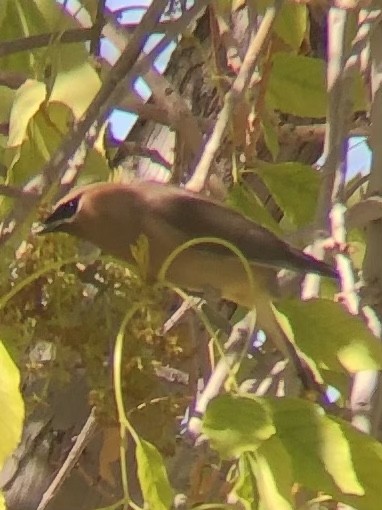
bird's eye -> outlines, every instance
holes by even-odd
[[[59,221],[63,222],[68,221],[74,216],[77,210],[79,202],[79,196],[67,202],[63,203],[59,206],[57,208],[45,221],[45,223],[51,223]]]
[[[78,200],[72,200],[64,204],[63,205],[64,209],[73,213],[76,211],[78,203]]]

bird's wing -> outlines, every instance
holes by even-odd
[[[279,268],[288,268],[305,272],[314,272],[330,276],[336,275],[330,266],[292,247],[280,239],[276,235],[233,210],[225,206],[204,197],[175,187],[145,182],[140,187],[140,194],[147,203],[147,209],[159,219],[166,222],[170,226],[181,232],[185,240],[203,237],[213,237],[223,239],[231,243],[238,248],[249,261],[262,265]],[[222,255],[232,256],[232,252],[221,245],[213,243],[198,246],[198,250],[205,250]]]

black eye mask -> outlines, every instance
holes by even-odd
[[[49,224],[68,219],[74,216],[78,208],[79,201],[79,197],[76,197],[71,200],[67,202],[60,205],[44,222],[45,225],[49,225]]]

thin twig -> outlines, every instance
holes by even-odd
[[[41,34],[23,38],[7,41],[2,41],[0,44],[0,57],[2,57],[24,51],[29,51],[47,46],[53,41],[58,41],[61,43],[72,43],[85,42],[91,39],[93,35],[93,28],[77,28],[64,31],[65,32],[54,32],[45,34]]]
[[[370,42],[371,76],[371,93],[372,97],[371,110],[371,131],[369,141],[373,154],[368,188],[366,193],[369,197],[374,195],[381,196],[382,190],[382,147],[380,141],[382,126],[382,23],[380,22],[371,33]],[[375,293],[379,298],[373,302],[375,310],[368,307],[363,307],[362,312],[371,330],[377,337],[381,339],[381,318],[382,314],[381,295],[381,277],[382,271],[381,244],[381,219],[369,222],[366,232],[366,250],[363,267],[363,273],[364,279],[367,284],[364,293],[366,300]],[[360,372],[354,382],[355,397],[351,399],[352,421],[356,426],[377,434],[380,426],[382,394],[380,380],[380,375],[378,378],[372,377],[373,384],[370,384],[370,374]]]
[[[0,184],[0,195],[12,198],[24,200],[35,200],[39,195],[38,193],[13,186],[10,185]]]
[[[323,181],[320,191],[316,213],[316,227],[322,229],[328,228],[328,218],[333,203],[342,199],[345,181],[345,149],[344,142],[347,131],[352,108],[351,93],[353,82],[353,75],[348,74],[344,78],[345,57],[347,50],[349,35],[349,15],[347,11],[332,7],[329,12],[328,21],[329,26],[328,33],[328,65],[327,72],[328,94],[328,103],[327,120],[324,150],[325,163],[322,167]]]
[[[100,51],[102,30],[105,23],[105,19],[104,12],[106,0],[98,0],[97,10],[96,15],[95,21],[93,27],[93,34],[91,39],[90,48],[90,54],[91,54],[97,57],[100,55]]]
[[[326,131],[326,124],[313,124],[305,125],[283,124],[278,126],[278,137],[282,143],[295,143],[299,141],[304,142],[312,142],[324,140]],[[368,137],[370,132],[369,122],[356,120],[350,128],[347,134],[349,137],[360,136]]]
[[[128,45],[114,66],[97,94],[80,120],[74,125],[72,130],[66,137],[56,152],[42,170],[42,192],[48,190],[52,184],[61,179],[67,169],[68,163],[74,156],[92,126],[94,132],[98,132],[102,124],[107,118],[119,95],[123,94],[127,83],[131,82],[136,75],[134,67],[150,34],[156,26],[166,5],[166,0],[158,0],[150,5],[130,40]],[[28,217],[34,204],[32,203],[25,207],[13,229],[4,229],[0,235],[0,245],[5,243],[13,235],[17,232],[24,218]],[[160,43],[149,55],[145,56],[141,65],[149,66],[155,60]]]
[[[213,398],[219,394],[227,378],[231,373],[233,368],[246,351],[256,323],[253,319],[253,312],[249,312],[243,319],[234,325],[230,336],[225,346],[225,353],[218,362],[211,375],[203,391],[197,398],[194,409],[193,415],[188,424],[188,432],[197,440],[201,433],[201,419],[204,415],[208,404]]]
[[[381,21],[382,17],[382,13],[380,9],[370,10],[363,9],[360,13],[357,33],[353,41],[351,50],[349,55],[346,59],[344,74],[360,69],[363,74],[364,74],[368,67],[370,55],[370,38],[374,30],[377,28]]]
[[[158,164],[170,171],[173,166],[162,156],[158,150],[145,147],[141,144],[137,142],[130,142],[126,141],[120,144],[117,152],[112,161],[112,165],[117,165],[121,163],[121,161],[129,156],[138,156],[149,159],[153,162]]]
[[[325,163],[322,167],[323,180],[318,199],[315,218],[316,230],[328,230],[329,216],[333,203],[342,201],[346,174],[345,137],[348,131],[348,127],[352,105],[350,92],[352,88],[352,75],[344,76],[345,56],[349,40],[349,15],[347,11],[333,7],[329,10],[328,21],[328,61],[327,72],[328,94],[328,106],[324,150]],[[307,275],[302,286],[302,294],[305,299],[317,297],[319,293],[320,277],[316,275]],[[312,246],[311,253],[315,258],[322,259],[324,255],[324,246],[321,239],[316,239]]]
[[[249,46],[239,73],[234,81],[230,90],[226,95],[223,107],[220,113],[212,133],[205,145],[202,155],[196,167],[193,175],[187,184],[187,188],[194,191],[201,191],[205,185],[212,164],[217,154],[235,107],[245,92],[250,82],[254,69],[258,62],[261,54],[266,45],[271,33],[272,28],[281,5],[281,0],[276,0],[274,5],[267,9],[260,27]]]
[[[46,184],[50,184],[63,174],[66,168],[67,161],[72,157],[80,145],[86,134],[94,122],[103,123],[110,112],[110,109],[116,96],[116,91],[120,92],[120,84],[131,71],[142,51],[143,47],[159,20],[167,3],[167,0],[157,0],[150,5],[131,38],[128,45],[125,49],[109,74],[103,85],[79,122],[74,126],[72,131],[66,138],[49,163],[42,169]]]
[[[95,416],[95,408],[92,408],[89,416],[81,431],[77,437],[73,447],[69,453],[65,461],[50,485],[43,495],[41,500],[36,510],[45,510],[48,505],[58,492],[65,480],[71,473],[78,461],[83,451],[95,433],[97,426],[97,422]]]

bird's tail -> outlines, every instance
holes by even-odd
[[[299,250],[290,247],[291,261],[291,268],[305,273],[313,273],[332,278],[338,279],[339,275],[337,270],[328,264],[320,260],[319,260],[308,254]]]

